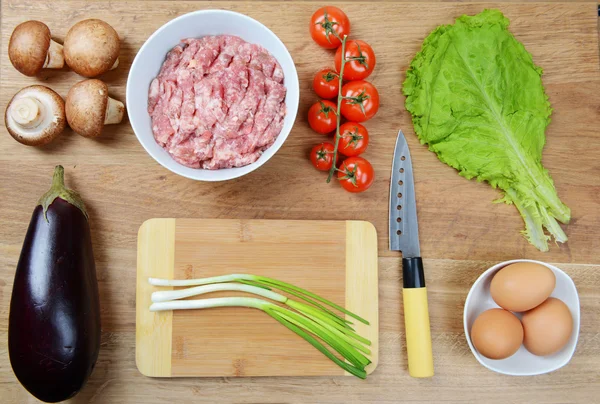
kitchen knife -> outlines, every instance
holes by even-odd
[[[397,139],[393,159],[390,190],[389,225],[389,238],[390,250],[402,251],[403,279],[403,298],[409,374],[413,377],[431,377],[434,373],[427,297],[422,260],[420,256],[420,249],[413,172],[411,158],[405,136],[400,129]]]

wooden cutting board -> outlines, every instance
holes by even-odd
[[[376,368],[378,359],[378,287],[377,234],[372,224],[361,221],[304,221],[189,219],[150,219],[140,227],[138,235],[136,306],[136,362],[141,374],[154,377],[265,376],[312,376],[321,375],[340,376],[346,373],[302,339],[259,310],[244,308],[220,308],[153,313],[149,311],[152,291],[167,289],[150,286],[147,278],[154,277],[174,279],[207,277],[235,273],[246,273],[271,277],[302,287],[345,307],[368,320],[371,325],[355,324],[356,331],[372,341],[370,373]],[[210,297],[228,296],[232,293],[212,293]]]

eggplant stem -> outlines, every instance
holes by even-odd
[[[42,206],[44,218],[48,223],[47,212],[49,206],[53,203],[56,198],[60,198],[81,210],[81,211],[88,220],[88,215],[83,201],[77,192],[71,189],[66,188],[64,178],[64,167],[59,165],[55,167],[51,188],[39,199],[38,204]]]

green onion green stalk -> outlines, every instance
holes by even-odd
[[[153,303],[150,307],[150,311],[158,311],[188,309],[202,309],[218,307],[247,307],[261,310],[304,339],[344,370],[362,379],[366,378],[365,367],[372,362],[367,356],[372,352],[366,347],[371,345],[370,341],[356,333],[352,323],[334,312],[333,308],[367,325],[370,323],[361,317],[330,301],[297,286],[270,278],[246,274],[234,274],[200,279],[174,280],[150,278],[149,283],[156,286],[189,286],[185,289],[153,292],[151,299]],[[254,294],[284,305],[283,307],[269,301],[252,297],[228,297],[193,300],[179,300],[189,297],[211,293],[217,291],[233,291]],[[305,301],[306,303],[294,300],[272,290],[280,290]],[[331,350],[337,352],[344,360],[335,355]]]

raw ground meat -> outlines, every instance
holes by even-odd
[[[157,77],[151,82],[148,99],[148,111],[151,117],[153,134],[157,142],[178,162],[191,168],[215,169],[245,166],[257,160],[264,151],[272,145],[281,131],[286,111],[285,104],[286,89],[283,84],[284,74],[278,62],[267,50],[258,45],[248,43],[236,36],[221,35],[186,39],[169,52]]]

